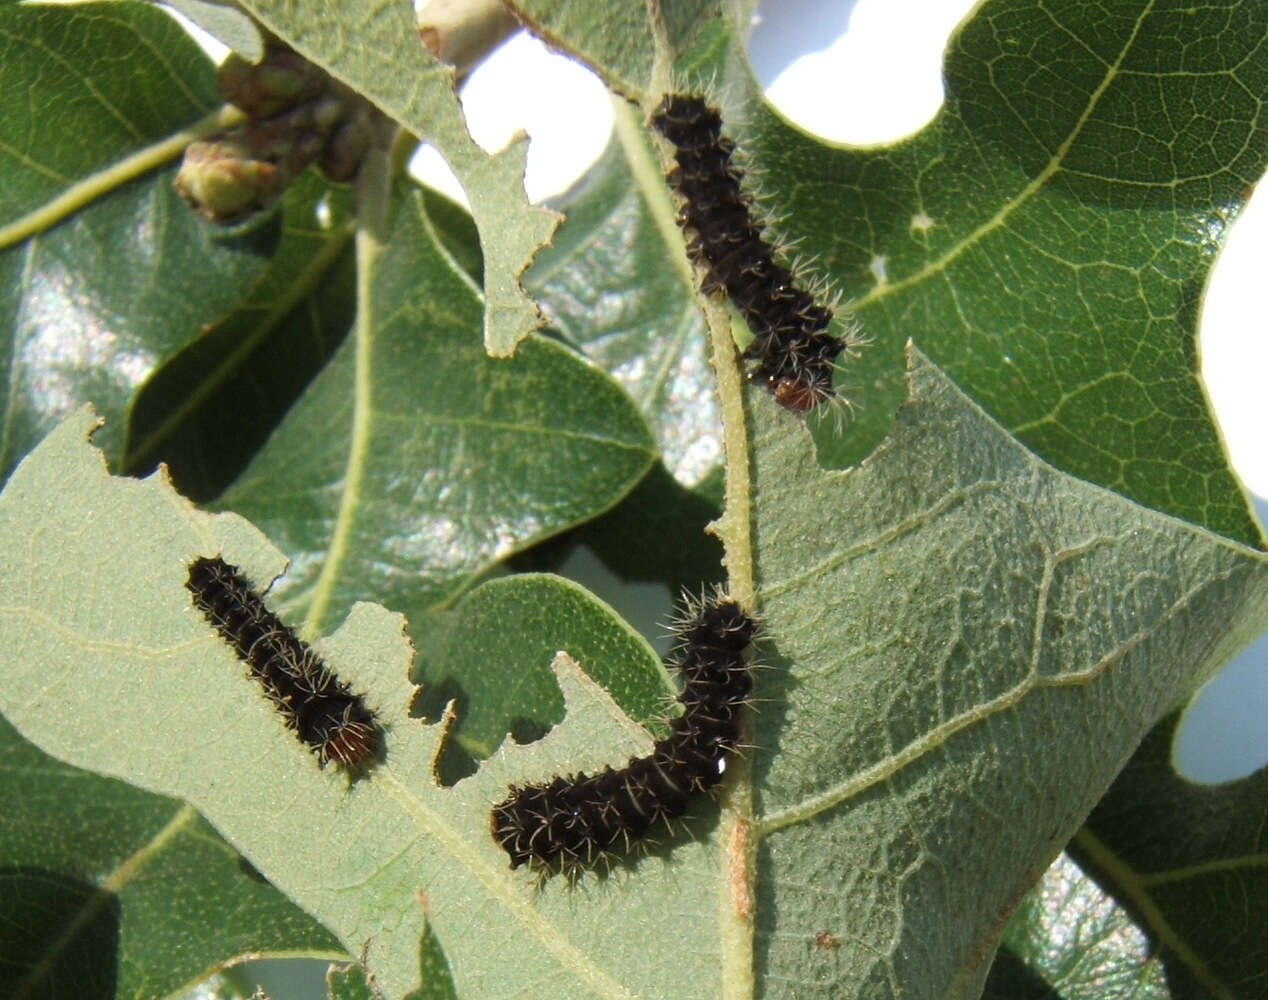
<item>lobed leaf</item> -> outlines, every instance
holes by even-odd
[[[727,21],[717,20],[698,32],[697,45],[676,64],[673,87],[708,90],[723,107],[724,121],[778,238],[793,243],[803,271],[841,294],[873,344],[845,367],[844,391],[859,403],[845,434],[835,434],[830,421],[815,429],[824,462],[841,467],[862,460],[885,435],[905,394],[903,347],[912,338],[980,404],[1040,456],[1075,475],[1248,544],[1261,544],[1261,534],[1227,462],[1197,375],[1195,335],[1201,291],[1227,228],[1267,166],[1268,16],[1262,6],[1232,2],[1203,6],[1138,2],[1116,6],[1113,18],[1081,0],[1039,6],[1027,0],[994,0],[977,8],[950,40],[945,67],[947,102],[931,124],[906,141],[870,148],[841,147],[804,134],[767,106]],[[549,40],[584,59],[595,25],[580,17],[551,24]],[[644,176],[637,145],[621,138],[631,165],[631,192],[650,199],[652,214],[665,212]],[[647,283],[668,269],[646,253]],[[642,110],[648,114],[660,95],[648,89]],[[629,209],[614,198],[611,223]]]
[[[468,277],[441,246],[420,195],[406,184],[394,203],[393,229],[360,294],[358,327],[292,409],[262,450],[218,503],[252,519],[283,545],[296,564],[284,591],[287,600],[306,602],[314,623],[342,617],[359,595],[373,594],[421,621],[428,609],[456,597],[479,573],[524,546],[588,519],[618,501],[642,477],[653,460],[653,444],[633,405],[608,378],[553,341],[530,337],[511,360],[489,359],[478,342],[484,302]]]
[[[917,356],[911,398],[886,446],[856,472],[818,470],[804,428],[763,396],[753,399],[756,563],[769,632],[754,739],[755,957],[719,931],[736,888],[728,845],[715,839],[716,810],[701,807],[681,836],[607,878],[534,887],[533,876],[511,871],[487,832],[488,810],[509,784],[618,761],[650,742],[570,661],[556,661],[565,699],[564,721],[535,744],[505,746],[474,775],[443,789],[433,775],[442,729],[409,720],[402,621],[362,604],[322,649],[339,673],[367,693],[389,727],[388,762],[356,785],[317,770],[182,593],[184,565],[197,552],[222,552],[258,580],[271,579],[281,560],[240,518],[198,514],[157,481],[110,480],[82,439],[89,417],[67,424],[21,466],[0,501],[3,593],[0,639],[18,663],[1,695],[5,714],[51,753],[193,803],[277,886],[324,921],[395,996],[417,979],[422,917],[419,890],[461,995],[713,996],[751,960],[767,993],[896,995],[916,984],[936,996],[984,976],[1001,919],[1078,824],[1148,727],[1263,621],[1265,557],[1045,467]],[[515,656],[541,646],[541,635],[503,636]],[[501,626],[492,609],[467,639]],[[815,948],[826,931],[840,947]]]
[[[458,991],[500,996],[519,979],[564,976],[579,983],[578,995],[609,995],[626,976],[647,983],[661,973],[637,955],[605,956],[600,947],[605,930],[563,884],[541,894],[506,867],[506,858],[488,835],[488,809],[507,784],[508,767],[556,770],[604,745],[615,757],[648,746],[648,740],[567,657],[559,664],[570,725],[528,748],[513,747],[451,790],[438,787],[432,771],[444,725],[424,726],[408,718],[410,650],[401,618],[373,605],[357,605],[340,631],[317,646],[339,675],[367,695],[388,730],[387,762],[353,784],[332,770],[321,771],[255,688],[231,652],[193,609],[184,590],[185,565],[199,552],[221,552],[257,581],[269,581],[283,564],[279,553],[236,515],[203,515],[178,497],[159,476],[140,482],[107,477],[101,458],[83,439],[95,420],[81,411],[22,463],[0,499],[1,641],[19,655],[0,694],[3,712],[28,736],[61,758],[190,802],[275,885],[333,930],[351,953],[362,954],[387,996],[400,995],[417,981],[424,910],[453,963]],[[613,921],[628,920],[710,876],[705,844],[689,843],[650,881],[630,878],[627,891],[595,884]],[[699,973],[716,976],[716,950],[700,937]],[[498,963],[486,968],[489,939],[499,940]],[[61,484],[52,510],[45,502],[51,481]],[[661,945],[668,949],[679,933],[664,927]],[[95,511],[91,528],[80,517],[86,508]]]
[[[801,424],[750,397],[753,552],[759,597],[772,636],[756,722],[751,814],[740,781],[721,812],[702,806],[683,835],[609,877],[535,892],[489,840],[486,811],[510,783],[624,759],[648,740],[568,659],[557,660],[565,714],[541,670],[554,641],[621,693],[664,690],[663,673],[606,610],[554,580],[495,581],[444,617],[431,614],[516,549],[593,517],[623,497],[648,467],[654,446],[627,398],[561,346],[530,337],[512,362],[490,362],[472,336],[507,354],[535,321],[517,278],[554,223],[522,199],[520,147],[486,159],[466,136],[447,72],[418,48],[407,7],[388,4],[374,18],[262,0],[256,6],[289,40],[447,152],[477,206],[488,308],[417,194],[399,192],[388,242],[363,269],[361,323],[222,503],[249,514],[298,559],[278,593],[319,628],[352,616],[329,644],[333,661],[373,692],[392,725],[388,765],[350,788],[317,771],[174,592],[191,553],[226,544],[264,581],[281,558],[235,518],[206,519],[161,485],[110,482],[82,442],[88,418],[66,425],[24,466],[0,501],[0,644],[13,658],[0,692],[6,714],[58,755],[193,802],[280,887],[326,923],[398,996],[445,947],[457,995],[782,995],[976,995],[982,983],[1036,988],[1020,936],[986,979],[1000,926],[1155,723],[1265,622],[1264,558],[1238,544],[1262,539],[1226,464],[1193,369],[1196,301],[1224,229],[1268,159],[1262,110],[1268,86],[1267,26],[1254,4],[1097,6],[993,0],[963,25],[949,50],[947,108],[920,136],[884,149],[835,149],[796,132],[761,104],[727,24],[702,20],[710,5],[664,4],[601,19],[584,4],[519,4],[620,88],[654,102],[650,80],[698,39],[677,72],[720,81],[730,127],[783,222],[834,287],[847,291],[875,344],[849,372],[866,405],[845,435]],[[215,243],[169,216],[165,181],[122,210],[123,191],[42,237],[0,223],[14,325],[10,383],[29,393],[6,426],[9,464],[87,393],[122,415],[141,378],[174,356],[133,420],[139,442],[173,413],[194,429],[202,418],[180,392],[226,344],[218,406],[270,356],[258,407],[279,417],[306,377],[270,351],[315,335],[333,347],[339,317],[304,314],[321,296],[347,310],[350,297],[309,265],[337,247],[287,220]],[[635,121],[618,115],[618,141],[591,181],[564,199],[574,214],[537,283],[563,330],[630,385],[681,477],[706,476],[710,431],[674,438],[706,382],[672,208]],[[1074,847],[1160,943],[1173,995],[1253,989],[1260,958],[1220,946],[1257,923],[1223,902],[1254,890],[1255,869],[1219,840],[1246,838],[1240,797],[1178,792],[1162,769],[1157,730]],[[402,622],[352,604],[365,594],[409,611],[428,672],[483,692],[466,731],[410,720]],[[84,330],[141,330],[117,354],[50,357],[47,314],[49,288],[83,305]],[[519,709],[552,732],[531,747],[508,745],[450,790],[434,782],[445,731],[485,757]],[[118,4],[122,21],[65,22],[66,53],[95,45],[100,22],[127,40],[156,28]],[[1115,810],[1152,808],[1164,792],[1186,803],[1181,823],[1151,817],[1148,843]],[[141,217],[140,290],[114,284],[123,233]],[[1111,972],[1150,992],[1159,970],[1139,948]],[[1132,930],[1121,910],[1107,924],[1080,903],[1073,923],[1095,934]],[[908,405],[901,347],[912,335],[942,368],[914,354]],[[268,271],[251,258],[280,237],[294,245]],[[0,121],[0,138],[34,135],[20,111]],[[70,109],[83,82],[50,74]],[[207,275],[214,292],[189,296],[188,274]],[[756,867],[727,839],[747,829]],[[1185,913],[1202,896],[1216,901],[1204,920]],[[304,297],[287,303],[288,275],[299,273]],[[122,421],[102,440],[119,455]],[[187,347],[189,329],[221,324]]]
[[[760,977],[803,995],[897,996],[917,984],[931,996],[964,989],[985,972],[1001,927],[1027,887],[1074,832],[1152,726],[1265,626],[1268,563],[1261,554],[1067,476],[1040,461],[966,399],[935,367],[916,354],[911,397],[889,438],[857,471],[820,469],[803,427],[763,397],[750,403],[756,579],[771,641],[770,671],[759,673],[757,730],[754,769],[757,838],[757,965]],[[822,930],[843,942],[828,955],[809,950]]]
[[[412,4],[405,0],[385,0],[368,19],[360,0],[338,0],[320,5],[298,5],[286,0],[248,0],[242,5],[295,49],[371,100],[395,121],[436,147],[457,175],[472,207],[485,262],[484,344],[492,356],[509,357],[526,335],[541,323],[535,306],[520,286],[520,278],[540,246],[548,242],[560,219],[554,212],[528,204],[523,188],[525,143],[519,140],[493,156],[486,155],[469,135],[453,85],[453,71],[430,54],[419,39]]]

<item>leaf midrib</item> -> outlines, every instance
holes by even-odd
[[[1042,646],[1041,635],[1046,616],[1048,586],[1062,557],[1077,555],[1101,544],[1118,544],[1118,539],[1097,538],[1078,546],[1071,546],[1050,557],[1044,569],[1044,580],[1039,588],[1035,624],[1033,629],[1031,664],[1026,676],[1018,684],[996,696],[964,711],[934,727],[901,749],[851,777],[802,800],[761,817],[758,823],[758,836],[762,837],[788,826],[806,822],[875,786],[889,780],[900,771],[946,743],[953,736],[1015,706],[1036,690],[1087,685],[1109,670],[1157,630],[1138,631],[1122,640],[1096,662],[1082,669],[1051,675],[1040,674],[1038,660]],[[1192,590],[1180,596],[1156,621],[1157,626],[1165,625],[1190,606],[1197,594],[1229,579],[1238,571],[1231,567],[1206,579]]]
[[[268,308],[249,334],[200,381],[195,389],[184,397],[180,405],[138,445],[129,448],[128,472],[146,465],[149,458],[185,419],[220,388],[269,333],[273,331],[309,293],[343,250],[348,238],[354,234],[351,223],[335,233],[321,235],[329,237],[327,243],[313,256],[300,274]],[[243,309],[252,308],[248,303]]]
[[[67,186],[61,193],[9,223],[0,226],[0,252],[45,231],[68,217],[73,213],[143,174],[159,167],[181,155],[191,142],[240,123],[246,116],[230,105],[224,105],[189,126],[133,153]]]
[[[1165,917],[1136,870],[1084,826],[1075,835],[1073,840],[1093,862],[1115,881],[1117,888],[1137,909],[1145,923],[1164,948],[1172,951],[1204,987],[1221,1000],[1236,1000],[1229,986],[1220,980]]]
[[[515,883],[481,856],[459,829],[436,814],[413,792],[399,781],[395,774],[389,771],[381,775],[392,795],[420,829],[432,835],[449,855],[476,879],[490,898],[496,900],[566,968],[600,995],[618,1000],[637,1000],[634,995],[591,960],[587,954],[571,943],[555,924],[541,915]],[[445,718],[435,725],[449,727],[454,716],[447,711]],[[448,794],[457,794],[453,789],[447,789]]]
[[[145,865],[175,837],[193,824],[198,818],[198,812],[186,803],[178,808],[165,826],[120,863],[102,880],[55,940],[48,944],[41,959],[33,965],[25,979],[16,986],[12,1000],[18,1000],[37,995],[37,991],[79,934],[117,895],[119,891],[141,872]]]

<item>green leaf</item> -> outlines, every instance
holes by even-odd
[[[527,286],[539,299],[553,326],[614,377],[638,404],[658,441],[666,466],[681,483],[694,487],[720,465],[722,452],[720,416],[702,320],[678,232],[665,199],[660,166],[634,111],[617,107],[615,138],[582,183],[553,203],[567,215],[551,246],[541,253],[527,277]]]
[[[591,678],[603,686],[627,714],[642,722],[663,716],[676,692],[647,640],[630,630],[615,632],[611,626],[616,613],[573,582],[543,574],[522,574],[485,583],[459,603],[458,607],[434,620],[419,645],[414,679],[424,686],[415,707],[427,717],[438,719],[452,700],[457,713],[442,760],[441,777],[448,784],[475,770],[472,762],[487,759],[508,735],[522,744],[542,737],[550,727],[562,721],[564,705],[551,666],[556,651],[562,649],[587,666]]]
[[[757,730],[754,774],[757,816],[757,967],[771,981],[802,983],[803,995],[891,995],[903,984],[924,983],[933,996],[964,987],[979,974],[1019,893],[1070,837],[1153,724],[1265,626],[1268,564],[1261,555],[1058,472],[1031,455],[916,355],[911,396],[888,440],[855,472],[821,470],[801,424],[755,393],[748,411],[753,445],[753,532],[759,600],[771,638],[770,671],[759,673]],[[827,929],[843,946],[807,971],[805,944]]]
[[[132,475],[148,474],[163,460],[180,491],[200,501],[218,495],[234,481],[340,344],[352,324],[356,303],[350,192],[330,186],[311,169],[299,177],[283,197],[281,237],[265,271],[236,308],[192,340],[154,374],[136,396],[128,425],[123,470]]]
[[[482,300],[467,276],[439,245],[420,196],[414,191],[396,199],[392,233],[361,290],[361,323],[291,411],[262,451],[219,503],[254,520],[282,545],[296,564],[283,592],[287,600],[307,602],[313,623],[337,621],[360,596],[373,595],[420,622],[426,610],[457,595],[474,577],[521,547],[584,521],[617,502],[645,473],[655,454],[646,428],[626,396],[602,374],[556,343],[532,336],[511,360],[490,360],[479,346]]]
[[[508,5],[533,32],[548,40],[569,42],[571,54],[593,68],[613,89],[630,96],[642,95],[652,85],[657,44],[663,45],[676,57],[684,52],[701,26],[725,6],[715,0],[671,0],[653,5],[628,4],[608,5],[578,0],[516,0]],[[752,4],[730,4],[734,11]]]
[[[28,650],[27,665],[8,663],[4,714],[29,737],[37,727],[41,744],[57,757],[192,803],[280,889],[330,926],[356,955],[368,934],[349,935],[349,927],[392,920],[373,904],[387,882],[399,889],[395,909],[421,914],[411,897],[418,867],[409,863],[417,849],[393,842],[390,856],[377,852],[366,821],[391,841],[393,828],[417,843],[397,808],[384,801],[388,780],[351,785],[331,771],[319,771],[312,756],[284,727],[224,643],[191,607],[184,585],[187,564],[198,552],[223,553],[255,580],[267,582],[283,566],[283,557],[240,517],[202,515],[156,476],[144,482],[107,477],[100,455],[83,441],[93,416],[83,410],[65,423],[18,467],[0,500],[0,539],[7,554],[22,548],[27,555],[0,563],[5,650]],[[371,605],[359,605],[343,630],[319,648],[379,708],[388,723],[405,720],[403,700],[410,652],[400,618]],[[32,506],[56,482],[66,505],[38,512]],[[403,952],[417,973],[418,929]],[[45,563],[64,544],[64,575]],[[60,674],[74,680],[53,696],[48,682]],[[94,580],[106,586],[89,601],[72,598],[91,592]],[[92,530],[83,530],[84,510],[94,511]]]
[[[650,739],[565,658],[555,664],[565,696],[564,721],[531,746],[507,745],[452,790],[434,784],[440,730],[409,720],[401,621],[363,604],[321,649],[336,670],[368,695],[389,728],[388,763],[354,786],[318,769],[187,603],[182,568],[195,552],[222,552],[260,582],[272,578],[282,559],[238,518],[197,514],[159,482],[111,481],[82,439],[88,418],[67,424],[20,467],[0,501],[0,583],[8,605],[0,617],[0,646],[14,652],[0,704],[16,725],[56,755],[192,802],[281,889],[324,921],[354,955],[369,941],[368,964],[389,996],[407,989],[418,976],[419,885],[460,994],[538,993],[712,996],[751,966],[768,989],[795,982],[800,996],[889,995],[897,982],[942,996],[983,976],[999,928],[1025,885],[1075,829],[1150,724],[1263,623],[1268,573],[1265,557],[1045,467],[917,356],[911,398],[885,447],[853,473],[819,470],[802,425],[759,394],[752,401],[756,567],[769,632],[759,684],[752,764],[757,802],[752,817],[702,807],[682,834],[605,880],[555,881],[534,892],[532,875],[509,871],[487,832],[488,808],[509,785],[645,753]],[[756,849],[755,900],[728,878],[731,843]],[[480,618],[485,641],[532,603],[518,597]],[[509,629],[501,640],[516,663],[544,639]],[[732,908],[747,897],[755,904],[754,954],[744,948],[746,922]],[[840,947],[813,947],[825,931]]]
[[[485,268],[484,342],[491,356],[509,357],[526,335],[541,323],[535,306],[520,286],[520,278],[540,246],[548,242],[560,219],[554,212],[529,205],[523,187],[525,141],[516,141],[495,156],[487,156],[469,135],[453,85],[452,70],[432,56],[418,39],[413,6],[408,0],[386,0],[369,19],[361,0],[336,0],[320,5],[296,5],[286,0],[245,0],[243,6],[295,49],[362,94],[414,134],[433,144],[452,168],[467,195],[480,236]]]
[[[170,5],[220,42],[252,62],[259,62],[264,54],[263,40],[255,23],[234,4],[223,0],[167,0]]]
[[[1199,786],[1176,774],[1171,757],[1178,713],[1153,730],[1070,845],[1071,854],[1105,889],[1124,904],[1150,942],[1150,954],[1165,972],[1171,996],[1179,1000],[1204,997],[1268,997],[1263,971],[1268,967],[1268,943],[1263,932],[1268,916],[1268,767],[1244,779],[1217,786]]]
[[[1069,857],[1063,854],[1050,868],[1022,904],[1005,933],[1005,947],[991,972],[986,997],[1033,997],[1037,1000],[1170,1000],[1181,995],[1168,990],[1163,968],[1149,941],[1125,910],[1088,878]],[[1003,991],[1008,982],[1017,992]],[[1232,994],[1199,993],[1203,997]]]
[[[0,113],[0,168],[6,181],[0,195],[0,246],[14,239],[9,229],[73,190],[76,185],[155,145],[176,140],[175,156],[190,136],[181,133],[219,106],[214,67],[200,49],[168,15],[146,4],[98,3],[59,8],[34,5],[7,5],[0,14],[0,80],[11,94],[31,92],[28,99],[6,101]],[[54,113],[58,128],[47,127]]]
[[[22,740],[6,721],[0,718],[0,797],[6,805],[0,818],[0,994],[41,996],[72,983],[80,996],[165,996],[248,953],[270,955],[338,955],[338,941],[275,890],[188,806],[57,762]]]
[[[623,624],[554,580],[483,588],[449,614],[435,614],[516,549],[586,521],[624,498],[652,461],[653,443],[629,398],[559,344],[530,337],[510,363],[486,359],[477,329],[508,348],[533,320],[514,279],[550,226],[523,205],[517,149],[488,161],[469,144],[445,73],[421,56],[403,3],[367,18],[347,0],[319,11],[263,0],[321,60],[416,128],[427,118],[464,168],[487,258],[488,309],[464,274],[476,267],[460,225],[439,227],[416,194],[398,194],[390,233],[361,220],[357,328],[223,502],[252,515],[297,558],[276,594],[318,632],[349,621],[320,647],[340,673],[368,693],[390,728],[387,764],[356,784],[317,769],[189,605],[183,569],[194,553],[222,551],[266,584],[283,558],[240,519],[199,515],[162,484],[107,480],[78,417],[27,460],[0,499],[0,706],[55,755],[193,803],[284,892],[330,927],[392,997],[412,988],[442,945],[457,995],[973,996],[987,979],[1000,927],[1152,726],[1265,622],[1265,559],[1239,544],[1261,539],[1223,457],[1191,367],[1196,298],[1225,225],[1264,166],[1265,16],[1256,6],[1103,8],[996,1],[980,8],[953,43],[948,108],[921,136],[885,149],[834,150],[787,127],[760,104],[725,25],[699,25],[697,4],[659,9],[657,74],[691,37],[704,43],[680,68],[715,74],[728,92],[727,119],[792,235],[855,304],[875,343],[847,374],[865,404],[844,434],[798,422],[752,391],[744,414],[729,348],[721,354],[730,500],[721,524],[733,586],[768,618],[752,751],[719,806],[702,802],[683,831],[606,877],[535,889],[488,837],[488,809],[512,784],[623,760],[649,739],[569,658],[556,659],[564,710],[540,671],[553,634],[615,688],[664,690],[664,674]],[[8,403],[7,462],[87,392],[121,417],[139,381],[160,369],[140,433],[182,410],[180,385],[220,353],[291,330],[335,334],[284,305],[285,250],[273,272],[254,257],[301,233],[278,218],[212,246],[193,228],[133,259],[119,240],[136,216],[104,214],[125,190],[89,209],[26,207],[0,265],[4,311],[59,349],[75,341],[28,322],[50,287],[88,305],[86,331],[143,330],[144,364],[31,366],[29,342],[14,334],[9,386],[66,389],[42,409]],[[685,332],[666,352],[650,331],[695,326],[672,206],[635,121],[621,117],[620,149],[569,202],[578,218],[543,285],[568,335],[601,358],[617,322],[584,323],[587,299],[630,306],[630,337],[608,354],[668,448],[679,401],[710,380],[698,369],[678,396],[669,388],[697,346]],[[1108,844],[1115,888],[1145,932],[1119,970],[1131,987],[1155,988],[1147,935],[1181,927],[1197,963],[1163,956],[1172,991],[1197,966],[1241,988],[1262,956],[1226,956],[1202,934],[1239,929],[1228,913],[1192,928],[1175,916],[1203,890],[1223,904],[1257,882],[1209,844],[1191,880],[1179,836],[1143,845],[1085,828],[1079,846]],[[409,612],[423,651],[458,663],[488,711],[460,736],[482,755],[520,718],[557,727],[529,747],[507,742],[474,774],[447,790],[434,780],[446,728],[411,719],[403,623],[355,598],[380,597]],[[565,43],[643,67],[619,18],[558,4]],[[632,268],[591,240],[617,234],[621,215],[633,221]],[[908,406],[900,348],[911,333],[943,367],[915,355]],[[253,366],[232,358],[216,376],[221,404]],[[1172,896],[1151,881],[1156,858],[1186,874]],[[166,179],[150,178],[154,216],[168,227]],[[206,483],[241,459],[209,448]],[[255,303],[273,319],[249,320],[245,289],[261,276]],[[1163,924],[1131,908],[1144,883]],[[620,561],[662,570],[651,546]],[[215,292],[190,292],[190,275],[206,275]],[[122,419],[102,439],[119,455]],[[661,302],[638,303],[643,285],[662,290]],[[716,340],[726,317],[707,307]],[[186,351],[192,332],[222,324]],[[593,275],[570,258],[594,254]],[[201,432],[177,450],[198,455]]]
[[[289,733],[224,643],[193,610],[183,586],[187,563],[198,553],[222,553],[257,581],[269,581],[283,565],[281,554],[239,516],[202,514],[175,495],[159,476],[143,482],[107,477],[100,455],[83,441],[94,419],[83,411],[57,430],[19,466],[0,499],[0,647],[13,652],[0,693],[0,707],[19,729],[58,757],[190,802],[274,884],[336,933],[348,952],[363,956],[387,996],[398,996],[418,981],[424,907],[453,966],[460,995],[498,996],[523,976],[536,982],[546,968],[581,985],[572,995],[622,995],[621,981],[641,990],[665,974],[644,952],[604,955],[611,933],[563,883],[536,895],[488,835],[488,804],[503,795],[511,772],[558,770],[604,746],[614,759],[649,748],[651,740],[566,658],[559,663],[569,723],[530,747],[507,747],[477,775],[448,790],[436,785],[432,770],[444,727],[422,725],[408,718],[410,650],[401,618],[375,605],[358,604],[338,632],[316,645],[335,671],[367,696],[388,731],[387,762],[354,784],[332,770],[319,771],[312,755]],[[604,906],[610,920],[625,926],[678,892],[690,899],[710,899],[716,878],[711,849],[698,839],[683,844],[652,878],[634,878]],[[716,943],[704,926],[693,937],[695,973],[717,984]],[[682,939],[681,931],[663,922],[648,944],[667,951]],[[488,967],[489,940],[498,940],[497,961]],[[92,530],[85,530],[83,511],[94,511]],[[602,885],[581,891],[609,894]]]
[[[213,68],[203,53],[166,14],[146,4],[118,3],[56,8],[14,4],[0,8],[0,89],[10,96],[0,113],[0,308],[5,420],[0,437],[0,475],[6,475],[16,461],[61,419],[89,399],[112,419],[100,442],[114,461],[121,457],[126,408],[149,374],[196,332],[231,308],[259,275],[278,231],[273,224],[227,236],[194,217],[171,189],[170,163],[191,139],[222,124]]]
[[[1116,6],[1111,18],[1099,6],[1068,0],[1053,6],[1022,0],[997,0],[980,6],[951,39],[946,63],[947,103],[929,127],[902,143],[864,149],[834,147],[787,124],[765,102],[723,21],[714,23],[678,69],[678,87],[713,82],[744,166],[759,177],[764,209],[781,221],[774,231],[849,303],[873,344],[847,365],[843,385],[858,405],[843,435],[834,434],[831,420],[815,428],[823,461],[840,467],[862,460],[884,436],[904,395],[902,346],[912,337],[980,404],[1042,457],[1068,472],[1251,545],[1261,543],[1260,531],[1228,466],[1196,373],[1195,332],[1201,291],[1227,227],[1268,165],[1268,51],[1259,42],[1268,31],[1268,9],[1261,4],[1159,5],[1140,0]],[[573,35],[554,24],[551,41],[585,57],[593,25],[577,19]],[[648,90],[644,111],[660,97]]]

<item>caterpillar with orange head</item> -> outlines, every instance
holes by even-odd
[[[189,565],[186,587],[193,595],[193,601],[222,638],[226,640],[261,685],[267,698],[282,716],[287,727],[316,755],[321,766],[333,761],[354,775],[367,768],[383,753],[383,733],[374,712],[323,661],[316,652],[266,607],[261,597],[237,568],[219,558],[199,557]]]
[[[781,406],[801,414],[837,397],[832,381],[841,353],[850,352],[860,342],[851,330],[841,337],[827,332],[835,310],[817,301],[790,269],[777,261],[774,249],[764,236],[765,226],[753,216],[753,197],[742,188],[743,173],[732,160],[736,144],[722,133],[721,114],[697,95],[667,94],[651,117],[651,126],[674,147],[675,166],[666,179],[682,201],[676,220],[685,233],[688,257],[705,272],[701,290],[706,294],[723,293],[744,317],[755,337],[744,352],[748,379],[764,386]]]

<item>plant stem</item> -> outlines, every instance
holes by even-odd
[[[0,228],[0,250],[47,230],[87,204],[114,191],[129,181],[180,156],[191,142],[240,123],[245,116],[237,109],[226,104],[189,127],[147,147],[142,148],[113,164],[68,185],[61,193],[44,204]]]
[[[384,250],[388,235],[392,181],[392,164],[388,151],[377,143],[368,151],[357,176],[356,195],[357,310],[353,330],[355,356],[351,429],[339,507],[327,551],[306,618],[304,632],[311,633],[321,628],[322,619],[343,569],[342,564],[360,506],[371,433],[374,343],[376,328],[376,305],[373,293],[378,261]]]

